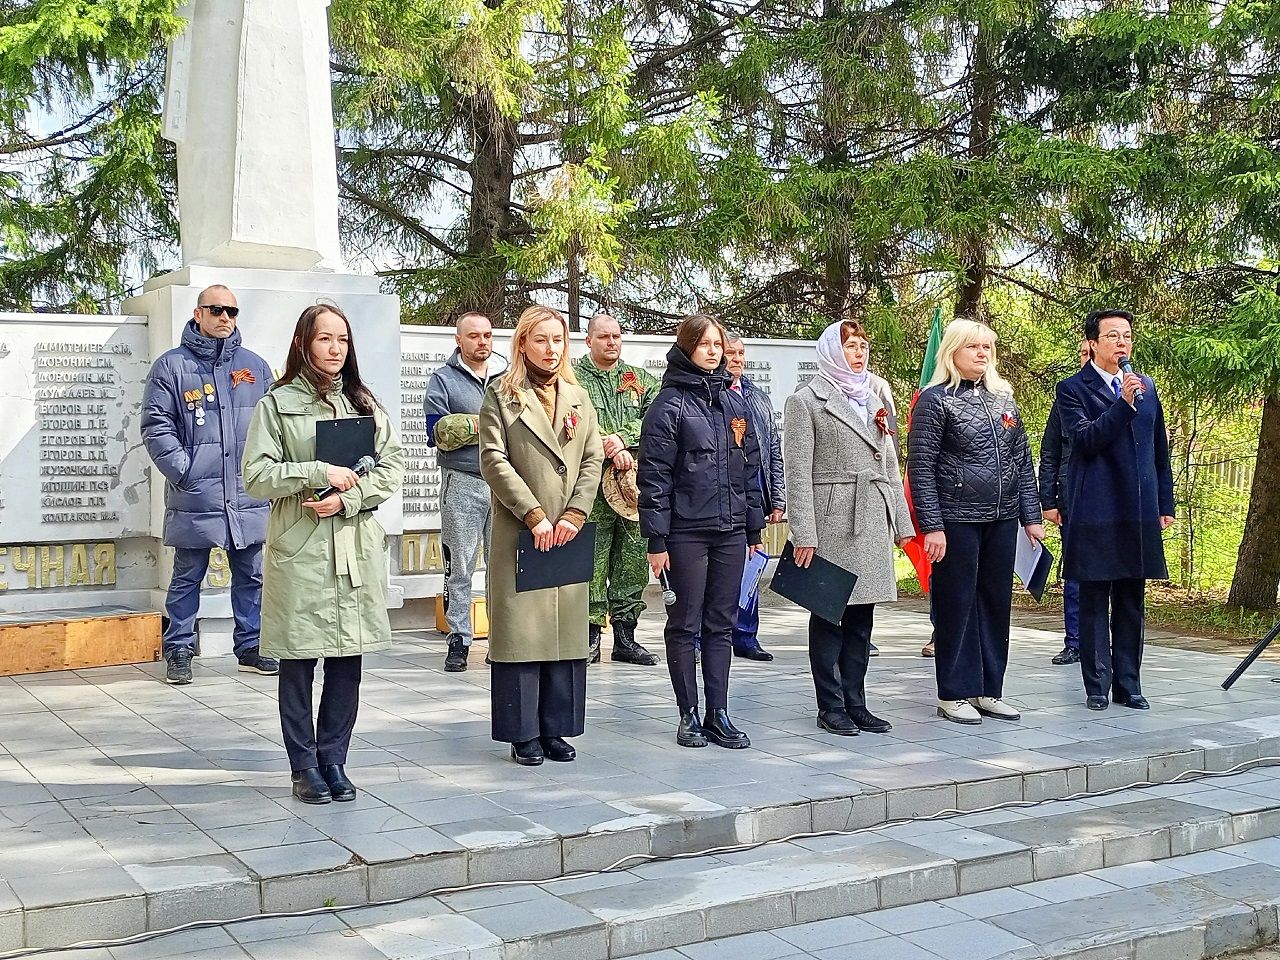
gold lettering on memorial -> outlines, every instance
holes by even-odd
[[[210,552],[209,568],[205,583],[209,587],[218,589],[230,586],[231,580],[231,573],[228,555],[223,548],[213,548]]]
[[[114,542],[32,545],[0,545],[0,591],[28,589],[39,590],[72,586],[115,585],[117,581],[116,548]],[[25,574],[25,583],[5,578],[7,560],[8,569],[15,573]]]
[[[66,586],[65,565],[65,552],[63,545],[45,545],[40,547],[40,575],[42,583],[48,586],[60,585]]]

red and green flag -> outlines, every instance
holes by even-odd
[[[942,335],[941,306],[937,306],[933,314],[930,332],[922,364],[917,388],[913,393],[908,414],[908,431],[910,427],[911,415],[921,392],[931,381],[935,371]],[[931,571],[931,563],[924,550],[924,533],[918,533],[915,537],[904,549],[915,570],[923,592],[928,594]],[[918,527],[910,491],[910,478],[908,473],[904,481],[907,502],[911,508],[912,522]]]

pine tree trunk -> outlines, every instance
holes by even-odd
[[[1228,601],[1232,605],[1258,610],[1267,610],[1275,607],[1280,586],[1280,483],[1276,482],[1280,474],[1280,395],[1270,395],[1264,401],[1261,428],[1246,521]]]
[[[842,237],[828,235],[824,240],[823,266],[824,270],[822,295],[825,312],[832,320],[841,318],[848,303],[851,284],[850,244]],[[849,157],[849,143],[847,131],[839,120],[842,108],[839,102],[841,94],[838,86],[830,77],[824,67],[822,79],[822,121],[820,143],[822,153],[821,166],[831,169],[841,169],[847,165]],[[844,13],[844,0],[823,0],[822,16],[829,30],[838,29],[833,25]]]
[[[514,123],[500,112],[488,91],[482,91],[469,98],[469,110],[472,128],[473,152],[470,173],[472,190],[467,231],[467,254],[469,259],[494,264],[480,273],[478,283],[471,291],[472,302],[463,306],[482,311],[497,322],[504,314],[506,286],[505,272],[494,261],[497,243],[509,236],[511,224],[511,203],[513,189],[516,134]]]
[[[980,26],[974,39],[971,87],[971,116],[967,154],[968,161],[975,166],[987,160],[991,154],[991,130],[997,106],[998,86],[993,60],[995,39]],[[965,267],[958,286],[955,313],[958,317],[979,318],[984,288],[988,275],[987,260],[989,239],[985,228],[977,227],[961,238],[958,254]]]

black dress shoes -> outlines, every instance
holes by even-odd
[[[816,724],[819,728],[831,733],[843,736],[856,736],[859,731],[857,726],[844,710],[824,710],[818,712]]]
[[[686,713],[682,714],[677,732],[676,741],[679,746],[692,748],[703,747],[707,746],[707,737],[700,721],[696,707]]]
[[[545,758],[555,762],[569,762],[576,759],[576,749],[560,737],[541,737],[540,742]]]
[[[746,734],[736,729],[729,718],[725,709],[708,710],[703,721],[703,731],[707,740],[721,747],[732,749],[746,748],[750,746],[750,741]]]
[[[517,764],[529,766],[541,765],[544,760],[544,753],[540,740],[536,738],[531,740],[512,744],[510,750],[511,757]]]
[[[1134,695],[1124,699],[1115,699],[1117,705],[1139,710],[1146,710],[1150,709],[1150,703],[1141,695]]]
[[[1051,663],[1055,665],[1066,665],[1080,663],[1080,656],[1079,649],[1064,644],[1063,650],[1052,658]]]
[[[752,647],[734,648],[734,656],[762,662],[770,662],[774,660],[774,655],[762,649],[758,644]]]
[[[356,788],[346,775],[343,765],[333,764],[320,767],[320,773],[329,788],[332,799],[337,802],[345,802],[352,801],[356,798],[357,792]]]
[[[292,772],[292,795],[306,804],[327,804],[333,799],[330,788],[317,767]]]
[[[1088,709],[1096,711],[1105,711],[1108,707],[1108,699],[1104,696],[1087,696],[1087,705]]]
[[[875,733],[886,733],[892,730],[892,723],[873,715],[865,706],[847,707],[847,714],[860,731]]]

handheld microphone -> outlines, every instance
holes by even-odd
[[[664,605],[669,606],[673,605],[677,599],[676,594],[670,585],[667,573],[664,569],[659,575],[660,583],[663,589],[662,594]]]
[[[1130,360],[1127,356],[1121,358],[1118,363],[1121,371],[1127,375],[1135,373]],[[1135,403],[1139,403],[1143,401],[1145,396],[1143,387],[1139,386],[1135,391]]]
[[[377,461],[374,457],[366,455],[360,458],[351,469],[360,477],[366,476],[369,472],[377,466]],[[341,492],[335,486],[330,486],[315,493],[311,499],[316,502],[323,500],[329,496]]]

